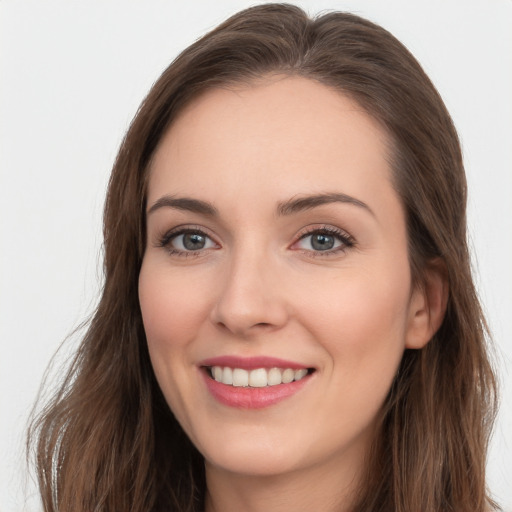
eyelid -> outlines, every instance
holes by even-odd
[[[202,226],[196,225],[185,224],[176,226],[158,235],[155,244],[156,247],[160,247],[166,249],[170,254],[188,256],[198,256],[210,250],[220,248],[220,245],[215,236],[211,233],[209,229]],[[212,241],[216,247],[211,247],[194,251],[192,250],[182,250],[171,247],[170,244],[172,240],[183,234],[196,233],[201,235]]]
[[[317,224],[305,227],[298,233],[295,240],[290,247],[290,248],[307,254],[314,257],[321,256],[327,256],[344,252],[356,245],[356,239],[345,230],[328,224]],[[294,247],[307,237],[317,233],[323,233],[337,238],[342,243],[337,247],[321,251],[316,251],[313,249],[307,249]]]
[[[293,242],[289,247],[290,249],[302,252],[312,257],[323,256],[327,256],[344,252],[352,247],[356,245],[356,239],[345,230],[335,226],[327,224],[314,224],[302,228],[297,234]],[[185,256],[199,256],[209,251],[221,248],[221,244],[217,241],[217,237],[206,227],[200,225],[182,224],[165,231],[156,238],[155,246],[166,249],[171,254]],[[175,248],[170,246],[171,241],[179,236],[188,233],[197,233],[207,238],[212,241],[215,247],[209,247],[196,250],[184,250]],[[324,250],[318,250],[296,247],[303,239],[318,233],[327,234],[336,238],[341,243],[336,247]]]

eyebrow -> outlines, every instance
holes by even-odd
[[[353,205],[368,211],[371,215],[375,216],[375,214],[367,204],[360,200],[342,193],[326,193],[322,194],[303,196],[280,203],[277,208],[278,214],[284,216],[289,215],[317,207],[323,205],[333,203],[341,203]]]
[[[218,212],[216,208],[208,202],[191,198],[170,196],[166,195],[158,199],[149,209],[147,213],[148,215],[159,209],[166,207],[192,212],[212,217],[217,216]]]
[[[281,216],[287,216],[323,205],[327,204],[336,203],[351,204],[367,211],[374,216],[376,215],[367,204],[358,199],[342,193],[324,193],[293,198],[287,201],[279,203],[277,207],[277,213]],[[158,199],[149,209],[147,213],[148,215],[159,209],[166,207],[192,212],[212,217],[218,216],[218,210],[210,203],[201,200],[190,198],[165,195]]]

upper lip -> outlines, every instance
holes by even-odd
[[[203,360],[199,364],[199,366],[206,367],[220,366],[221,367],[239,368],[249,370],[261,368],[270,368],[297,369],[310,368],[309,366],[296,362],[273,357],[265,356],[244,357],[229,355],[222,356],[214,357]]]

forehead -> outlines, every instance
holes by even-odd
[[[252,84],[209,90],[190,103],[174,121],[160,143],[153,160],[149,185],[149,201],[156,199],[159,193],[183,192],[206,195],[203,199],[210,200],[212,194],[235,196],[243,190],[261,194],[264,187],[269,187],[276,196],[321,192],[342,187],[344,193],[369,195],[381,193],[383,183],[390,187],[391,174],[388,162],[389,138],[385,130],[353,100],[337,91],[315,81],[299,77],[281,77],[268,78]]]

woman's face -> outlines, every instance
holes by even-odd
[[[357,472],[374,431],[376,417],[388,392],[405,347],[414,343],[413,322],[419,295],[411,290],[404,211],[392,184],[388,160],[389,142],[383,129],[354,102],[335,91],[308,79],[279,77],[250,86],[208,91],[184,110],[161,141],[150,170],[147,210],[147,245],[139,280],[139,296],[150,355],[158,383],[178,421],[212,468],[249,475],[272,475],[310,468],[338,467]]]

